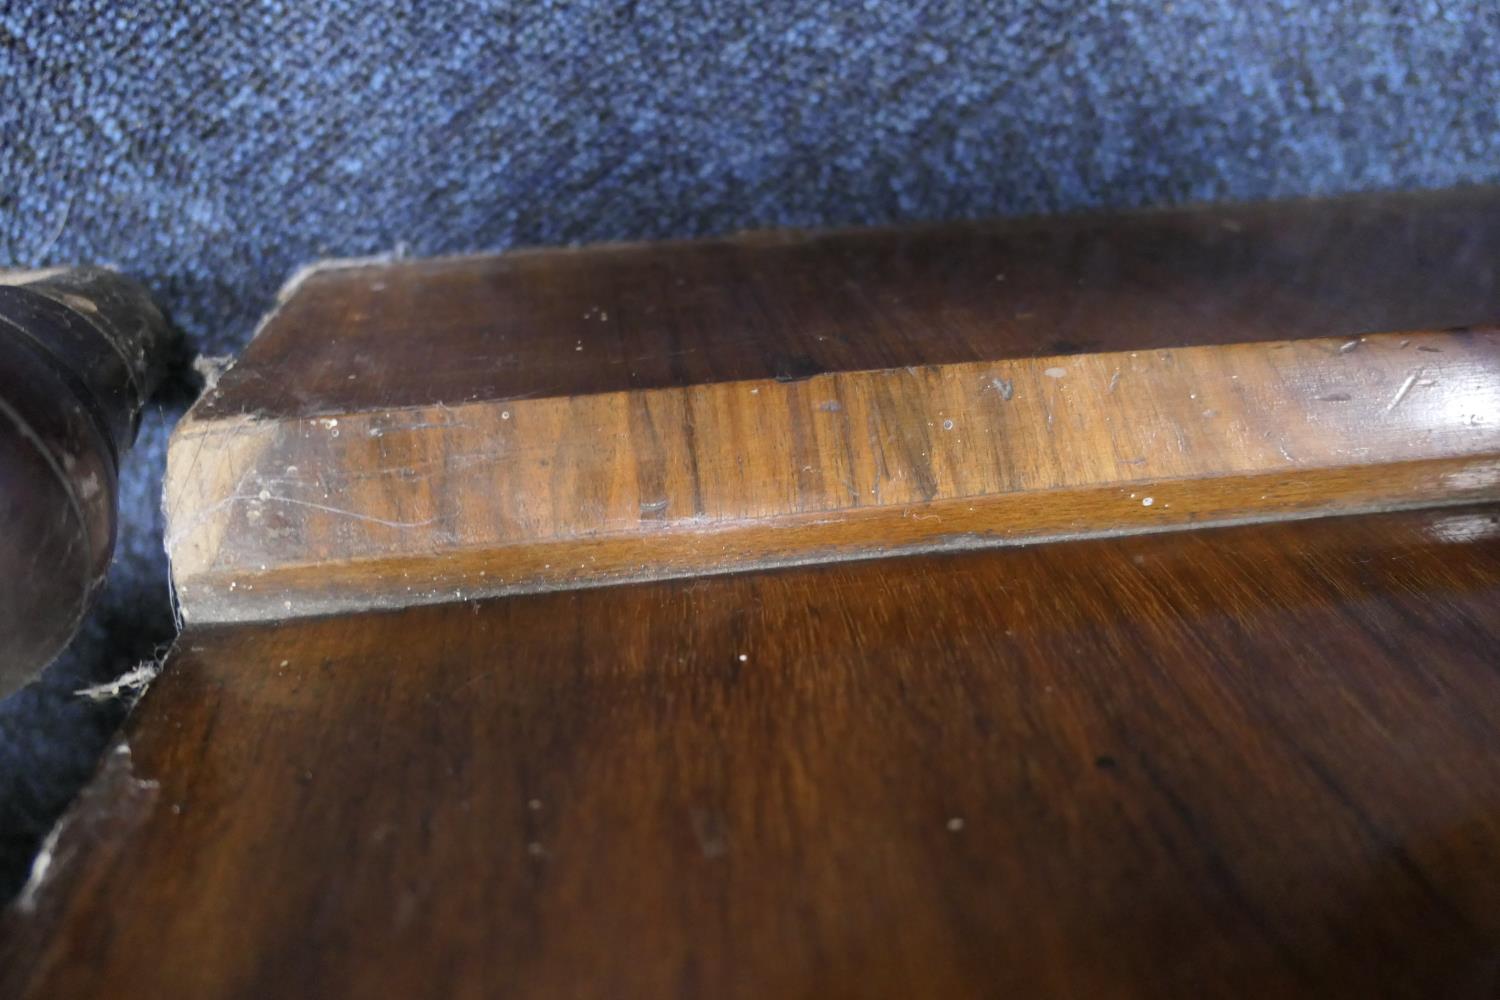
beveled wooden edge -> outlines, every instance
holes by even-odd
[[[793,382],[757,381],[284,419],[184,420],[171,444],[166,488],[167,540],[179,605],[187,622],[264,619],[947,548],[1500,498],[1500,333],[1483,330],[1121,352],[831,374]]]

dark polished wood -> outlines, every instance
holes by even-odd
[[[266,413],[287,416],[686,386],[759,379],[795,379],[823,373],[1058,355],[1468,326],[1500,320],[1500,285],[1493,277],[1500,250],[1500,187],[880,230],[755,233],[719,240],[539,250],[495,256],[323,266],[302,275],[200,412],[207,420]]]
[[[187,628],[95,780],[48,842],[24,891],[0,919],[0,995],[85,997],[438,996],[1495,996],[1500,990],[1500,444],[1500,190],[1469,191],[888,231],[761,234],[697,243],[325,265],[298,276],[249,349],[175,431],[165,492],[170,561]],[[838,560],[1042,540],[1044,544]]]
[[[48,865],[3,920],[0,993],[84,997],[448,996],[1495,996],[1500,965],[1500,507],[1478,507],[1320,520],[907,558],[529,596],[323,620],[190,630],[130,721],[119,750],[49,848]]]

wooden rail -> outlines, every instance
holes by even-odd
[[[259,619],[983,544],[1467,500],[1494,495],[1498,436],[1495,320],[1500,317],[1500,197],[1483,190],[875,231],[752,234],[720,241],[609,246],[424,261],[343,262],[300,274],[246,352],[184,420],[171,446],[166,498],[168,544],[180,606],[188,622]]]
[[[167,487],[168,543],[182,614],[192,622],[277,618],[919,551],[1500,497],[1500,333],[1484,330],[1133,351],[836,373],[794,381],[763,380],[293,417],[189,418],[172,443]]]

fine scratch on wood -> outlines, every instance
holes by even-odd
[[[1419,368],[1412,372],[1403,382],[1386,408],[1386,412],[1391,412],[1402,403],[1423,371]]]
[[[293,498],[275,495],[235,496],[226,498],[226,502],[231,501],[252,501],[277,502],[310,508],[353,520],[394,528],[414,528],[427,526],[436,522],[437,518],[429,518],[418,521],[405,521],[391,520],[346,509]]]
[[[165,543],[169,553],[185,538],[191,535],[193,531],[227,508],[237,503],[254,502],[277,502],[310,508],[360,522],[400,529],[410,529],[428,526],[436,522],[437,518],[429,518],[418,521],[398,521],[324,504],[266,493],[262,494],[246,494],[236,493],[224,498],[196,513],[192,519],[166,535]]]

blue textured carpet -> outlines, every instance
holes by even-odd
[[[109,261],[143,278],[205,351],[235,351],[294,266],[320,256],[404,250],[425,254],[536,243],[701,234],[759,225],[865,223],[1500,180],[1500,5],[1484,0],[1462,3],[1152,2],[896,3],[577,2],[400,4],[391,2],[123,3],[112,0],[0,0],[0,264]],[[38,685],[0,706],[0,896],[17,886],[36,842],[88,772],[122,709],[81,702],[71,691],[133,665],[170,635],[155,497],[165,433],[181,402],[169,402],[149,422],[128,470],[123,544],[104,604],[75,649]]]

